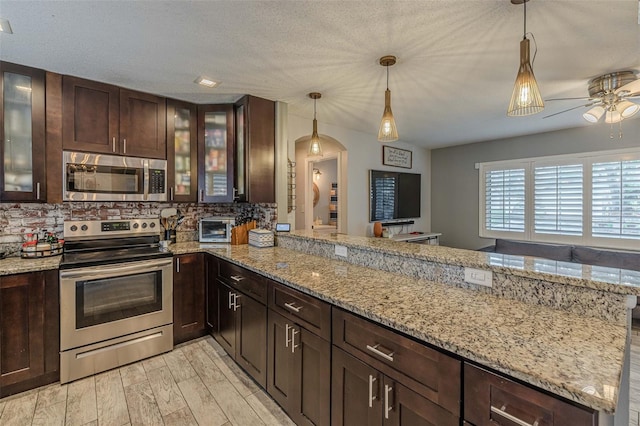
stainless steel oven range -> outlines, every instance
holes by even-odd
[[[161,249],[159,244],[161,228],[158,219],[132,219],[105,221],[69,221],[64,224],[65,246],[60,268],[60,381],[64,383],[171,350],[173,346],[173,311],[172,304],[173,286],[171,253]]]

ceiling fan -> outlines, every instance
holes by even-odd
[[[640,109],[640,105],[630,100],[640,97],[640,79],[636,78],[635,71],[619,71],[600,76],[591,80],[588,87],[589,97],[581,97],[548,99],[547,101],[574,100],[588,100],[586,104],[574,107],[543,117],[547,118],[580,108],[592,107],[582,115],[587,122],[596,123],[604,116],[605,122],[610,124],[617,123],[636,114]]]

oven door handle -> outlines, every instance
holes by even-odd
[[[60,279],[73,278],[96,278],[108,276],[119,276],[134,272],[135,273],[141,273],[158,271],[160,268],[172,265],[172,259],[169,258],[160,260],[131,263],[124,264],[102,265],[95,267],[91,267],[60,271]]]

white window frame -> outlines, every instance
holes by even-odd
[[[640,239],[593,237],[591,228],[592,210],[592,167],[594,163],[631,160],[640,160],[640,147],[631,149],[613,150],[531,158],[480,163],[475,164],[479,172],[479,237],[484,238],[498,238],[549,243],[582,245],[598,247],[626,249],[638,249],[640,245]],[[534,171],[536,167],[568,164],[582,164],[583,170],[583,211],[582,215],[583,227],[583,236],[578,236],[538,233],[534,233]],[[485,197],[485,175],[486,171],[517,169],[525,168],[525,232],[499,231],[485,229],[486,214]]]

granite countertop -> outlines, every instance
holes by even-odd
[[[595,266],[531,257],[484,252],[440,246],[416,244],[395,241],[391,239],[365,237],[342,234],[328,234],[309,231],[295,231],[284,235],[288,237],[311,241],[338,244],[357,249],[414,258],[432,262],[491,270],[495,272],[542,280],[615,293],[640,296],[640,271]]]
[[[55,256],[31,259],[31,258],[24,259],[19,257],[10,257],[0,260],[0,276],[14,274],[31,272],[55,269],[58,268],[62,256],[57,255]]]
[[[350,311],[359,314],[441,348],[592,408],[608,413],[615,412],[627,340],[627,328],[603,321],[545,307],[500,298],[487,294],[364,267],[277,247],[268,248],[190,243],[180,243],[169,246],[175,254],[203,251],[216,255]]]

